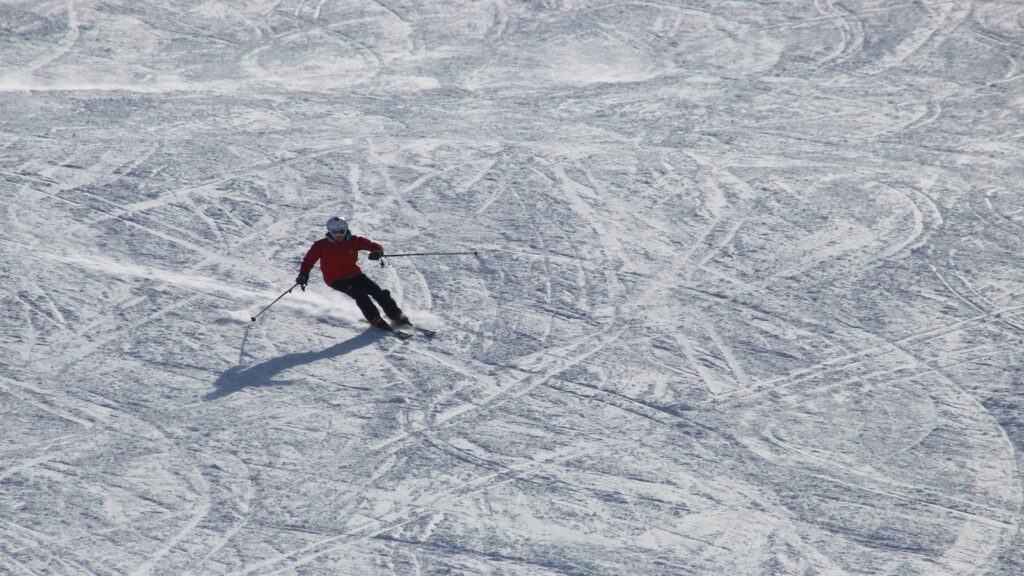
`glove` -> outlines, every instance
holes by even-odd
[[[384,255],[383,251],[374,251],[369,254],[369,259],[375,261],[380,260]]]
[[[304,292],[308,282],[309,276],[309,272],[300,272],[295,279],[295,283],[299,285]]]

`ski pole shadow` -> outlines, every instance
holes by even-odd
[[[342,356],[379,340],[385,334],[374,331],[367,331],[319,351],[294,353],[288,354],[247,367],[235,366],[222,373],[214,383],[214,390],[203,397],[205,401],[215,400],[229,395],[246,388],[263,387],[292,384],[290,380],[273,380],[277,375],[289,369],[321,360]]]

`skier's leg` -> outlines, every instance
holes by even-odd
[[[365,285],[359,280],[360,276],[337,281],[331,287],[344,293],[353,298],[366,319],[373,325],[381,318],[380,312],[371,299],[365,288]]]
[[[355,282],[361,285],[363,291],[373,297],[380,305],[388,317],[395,321],[407,320],[404,314],[393,298],[388,290],[383,289],[367,276],[363,275],[356,277]]]

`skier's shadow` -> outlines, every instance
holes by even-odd
[[[291,384],[288,380],[275,381],[274,377],[284,371],[298,366],[344,355],[379,340],[384,334],[374,330],[365,332],[317,352],[305,352],[288,354],[247,367],[235,366],[224,372],[214,383],[214,390],[203,398],[208,401],[224,397],[245,388],[249,388]]]

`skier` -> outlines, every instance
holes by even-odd
[[[295,281],[304,290],[309,278],[309,273],[318,260],[325,283],[353,298],[370,325],[383,330],[392,331],[392,326],[382,318],[379,310],[371,299],[376,300],[390,319],[399,325],[410,325],[410,322],[391,296],[389,291],[381,288],[371,279],[365,275],[357,264],[359,250],[370,251],[369,259],[377,262],[383,255],[383,246],[366,238],[353,235],[346,221],[338,217],[328,219],[326,237],[315,241],[302,261],[299,273]]]

